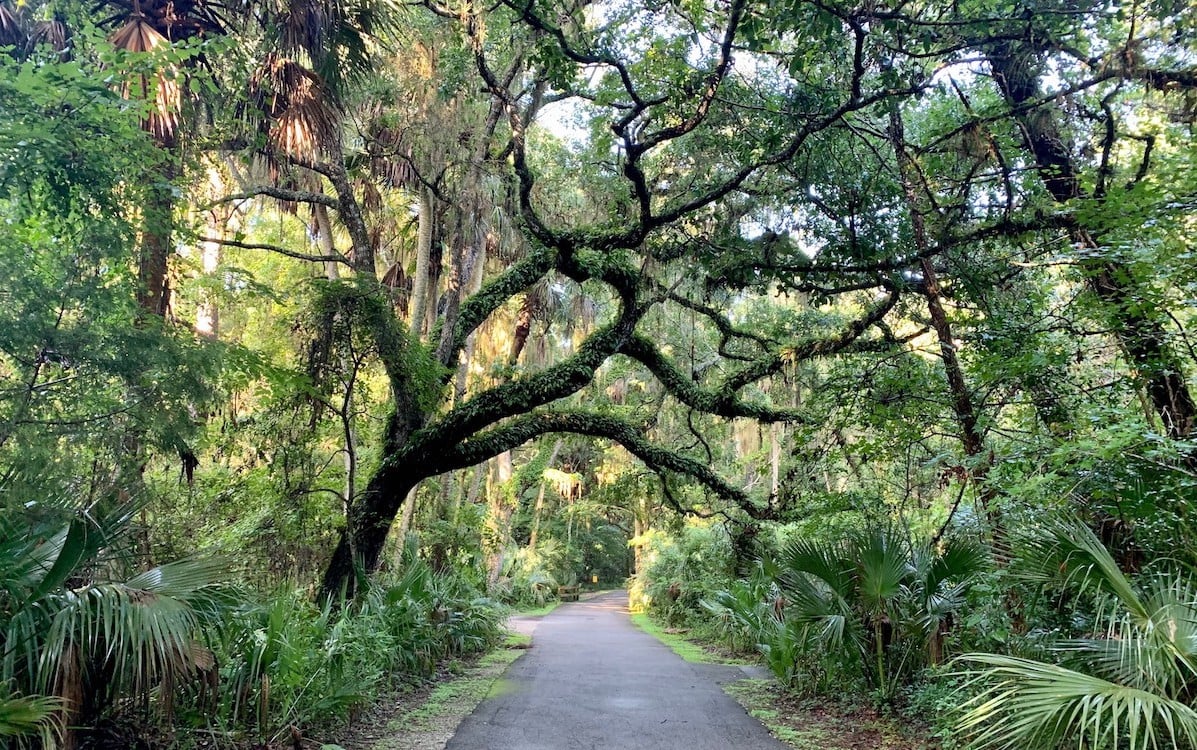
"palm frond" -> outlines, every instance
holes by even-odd
[[[1189,584],[1179,577],[1159,576],[1142,599],[1149,613],[1146,619],[1127,613],[1110,615],[1104,637],[1069,640],[1056,645],[1055,650],[1082,661],[1087,670],[1112,681],[1173,697],[1181,695],[1197,676],[1197,602]]]
[[[18,11],[13,8],[6,2],[0,2],[0,47],[9,46],[19,47],[25,44],[26,34],[19,17]]]
[[[269,128],[268,136],[272,146],[286,155],[315,160],[340,134],[341,117],[327,86],[321,77],[294,60],[272,54],[267,56],[251,80],[251,90]]]
[[[0,738],[9,737],[37,737],[42,747],[51,750],[56,747],[56,738],[61,736],[62,730],[60,719],[61,702],[56,699],[45,696],[26,696],[11,694],[4,687],[0,687]]]
[[[867,608],[875,610],[885,609],[885,602],[897,597],[912,571],[904,542],[884,531],[877,530],[854,538],[851,544],[851,555],[857,571],[857,585],[860,596]]]
[[[1138,619],[1144,621],[1150,618],[1150,609],[1141,598],[1132,583],[1091,529],[1078,521],[1067,520],[1047,523],[1022,542],[1023,551],[1019,556],[1021,573],[1029,582],[1039,584],[1057,583],[1081,592],[1101,592],[1114,596],[1122,606]]]
[[[1164,747],[1193,746],[1197,741],[1197,712],[1184,702],[1135,687],[1123,685],[1059,666],[1005,655],[972,654],[961,658],[965,662],[983,667],[970,684],[982,689],[966,706],[957,729],[971,737],[970,747],[1000,750],[1055,748],[1068,741],[1087,747],[1126,747],[1135,750]]]
[[[173,137],[178,125],[178,114],[181,101],[181,91],[175,70],[168,68],[155,73],[135,73],[122,86],[121,93],[125,98],[144,101],[150,104],[149,113],[143,124],[146,130],[160,140],[168,140]],[[134,15],[110,36],[110,43],[118,49],[131,53],[145,54],[154,52],[169,46],[169,40],[161,33],[142,15]]]
[[[41,689],[61,695],[74,695],[85,687],[84,682],[101,679],[89,688],[111,695],[143,693],[162,683],[175,684],[204,670],[208,661],[205,649],[197,648],[196,639],[203,625],[212,623],[228,603],[220,583],[224,567],[215,560],[187,560],[157,567],[123,583],[95,583],[47,598],[44,608],[48,612],[49,626],[40,640],[39,676]]]
[[[781,570],[780,580],[787,589],[798,590],[809,590],[811,579],[819,581],[838,597],[845,600],[854,596],[853,563],[847,559],[841,546],[804,540],[798,540],[786,545],[777,559]]]

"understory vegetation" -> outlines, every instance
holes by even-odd
[[[549,606],[565,587],[628,587],[633,607],[767,666],[784,690],[923,719],[945,748],[1197,748],[1196,399],[1193,392],[1197,214],[1197,7],[1177,0],[1105,3],[1043,0],[871,3],[842,0],[497,0],[247,0],[0,0],[0,742],[19,747],[294,747],[332,744],[372,700],[499,643],[508,612]]]

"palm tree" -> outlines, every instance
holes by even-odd
[[[173,248],[175,194],[173,183],[179,175],[175,154],[178,145],[179,115],[182,99],[179,71],[168,66],[152,74],[143,71],[124,83],[123,93],[128,97],[153,103],[142,125],[164,152],[155,187],[143,208],[144,216],[138,265],[139,275],[138,303],[144,312],[160,316],[166,315],[170,301],[170,291],[167,278],[168,260]],[[224,4],[213,0],[108,0],[100,6],[113,12],[106,21],[117,28],[109,37],[114,47],[125,52],[143,54],[160,52],[179,42],[203,35],[223,35],[227,28]]]
[[[975,691],[957,727],[974,748],[1049,749],[1067,745],[1097,748],[1197,747],[1197,713],[1191,705],[1197,683],[1197,588],[1185,574],[1163,573],[1134,582],[1121,571],[1107,549],[1087,526],[1077,522],[1059,522],[1040,527],[1020,557],[1030,568],[1026,574],[1031,583],[1058,583],[1078,594],[1096,594],[1105,630],[1054,644],[1049,651],[1063,663],[1058,664],[999,654],[969,654],[961,657],[971,678],[967,688]]]
[[[6,696],[0,716],[0,726],[47,731],[47,709],[59,708],[61,726],[87,726],[125,696],[146,696],[158,689],[160,707],[168,713],[174,686],[215,668],[214,658],[199,640],[228,604],[221,563],[208,559],[190,559],[162,565],[129,577],[120,575],[131,522],[137,509],[129,504],[105,513],[60,502],[20,504],[8,500],[0,515],[0,683],[23,691],[26,697]],[[69,731],[63,738],[67,747],[74,741]]]

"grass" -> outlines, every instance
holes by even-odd
[[[903,731],[899,722],[863,704],[852,705],[826,700],[800,698],[786,691],[771,680],[747,679],[724,685],[723,689],[743,706],[748,713],[766,726],[775,737],[795,750],[855,750],[859,748],[874,748],[878,750],[925,750],[938,746],[930,741]]]
[[[630,615],[633,623],[668,646],[679,656],[688,662],[697,663],[736,665],[750,664],[748,660],[723,654],[695,639],[686,637],[685,633],[662,625],[643,612]]]
[[[539,607],[523,608],[512,611],[512,616],[523,617],[535,617],[547,615],[560,606],[561,602],[556,600],[547,602]]]

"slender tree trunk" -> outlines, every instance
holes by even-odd
[[[431,256],[434,216],[433,199],[428,188],[419,188],[418,193],[418,221],[416,265],[413,274],[413,283],[409,316],[409,327],[414,336],[420,337],[424,332],[424,325],[427,314],[431,284]]]
[[[539,484],[537,500],[534,509],[532,526],[530,534],[528,548],[533,549],[537,548],[540,522],[543,511],[547,481],[542,477]],[[552,468],[563,444],[562,440],[558,439],[555,442],[545,466],[546,469]]]
[[[928,254],[930,243],[915,186],[917,168],[906,149],[904,128],[900,113],[895,104],[890,111],[890,135],[914,236],[915,249],[921,257],[922,291],[939,345],[941,357],[962,445],[970,460],[969,475],[978,489],[978,501],[988,521],[995,539],[1003,537],[1002,517],[993,502],[997,495],[997,488],[986,481],[993,462],[992,452],[987,449],[984,437],[979,427],[977,409],[958,354],[950,323],[943,305],[939,280]]]
[[[492,586],[498,579],[502,569],[504,550],[510,545],[511,531],[511,520],[515,504],[510,496],[512,488],[513,470],[512,456],[510,452],[505,452],[498,455],[494,462],[493,482],[489,488],[490,523],[492,531],[492,550],[488,564],[488,583]]]
[[[322,204],[313,204],[312,213],[317,229],[317,238],[322,254],[329,256],[336,254],[332,224],[328,211],[328,207]],[[324,266],[326,278],[330,280],[336,280],[340,278],[340,269],[339,264],[333,261],[325,261]]]
[[[513,336],[512,344],[507,363],[512,368],[516,366],[528,340],[533,320],[533,297],[530,293],[525,295],[524,300],[517,315]]]
[[[210,277],[216,273],[221,259],[221,240],[225,237],[226,223],[217,216],[217,211],[208,212],[207,236],[211,239],[200,242],[201,269],[204,275]],[[219,338],[219,307],[211,294],[205,293],[204,298],[197,306],[195,328],[200,335],[214,339]]]

